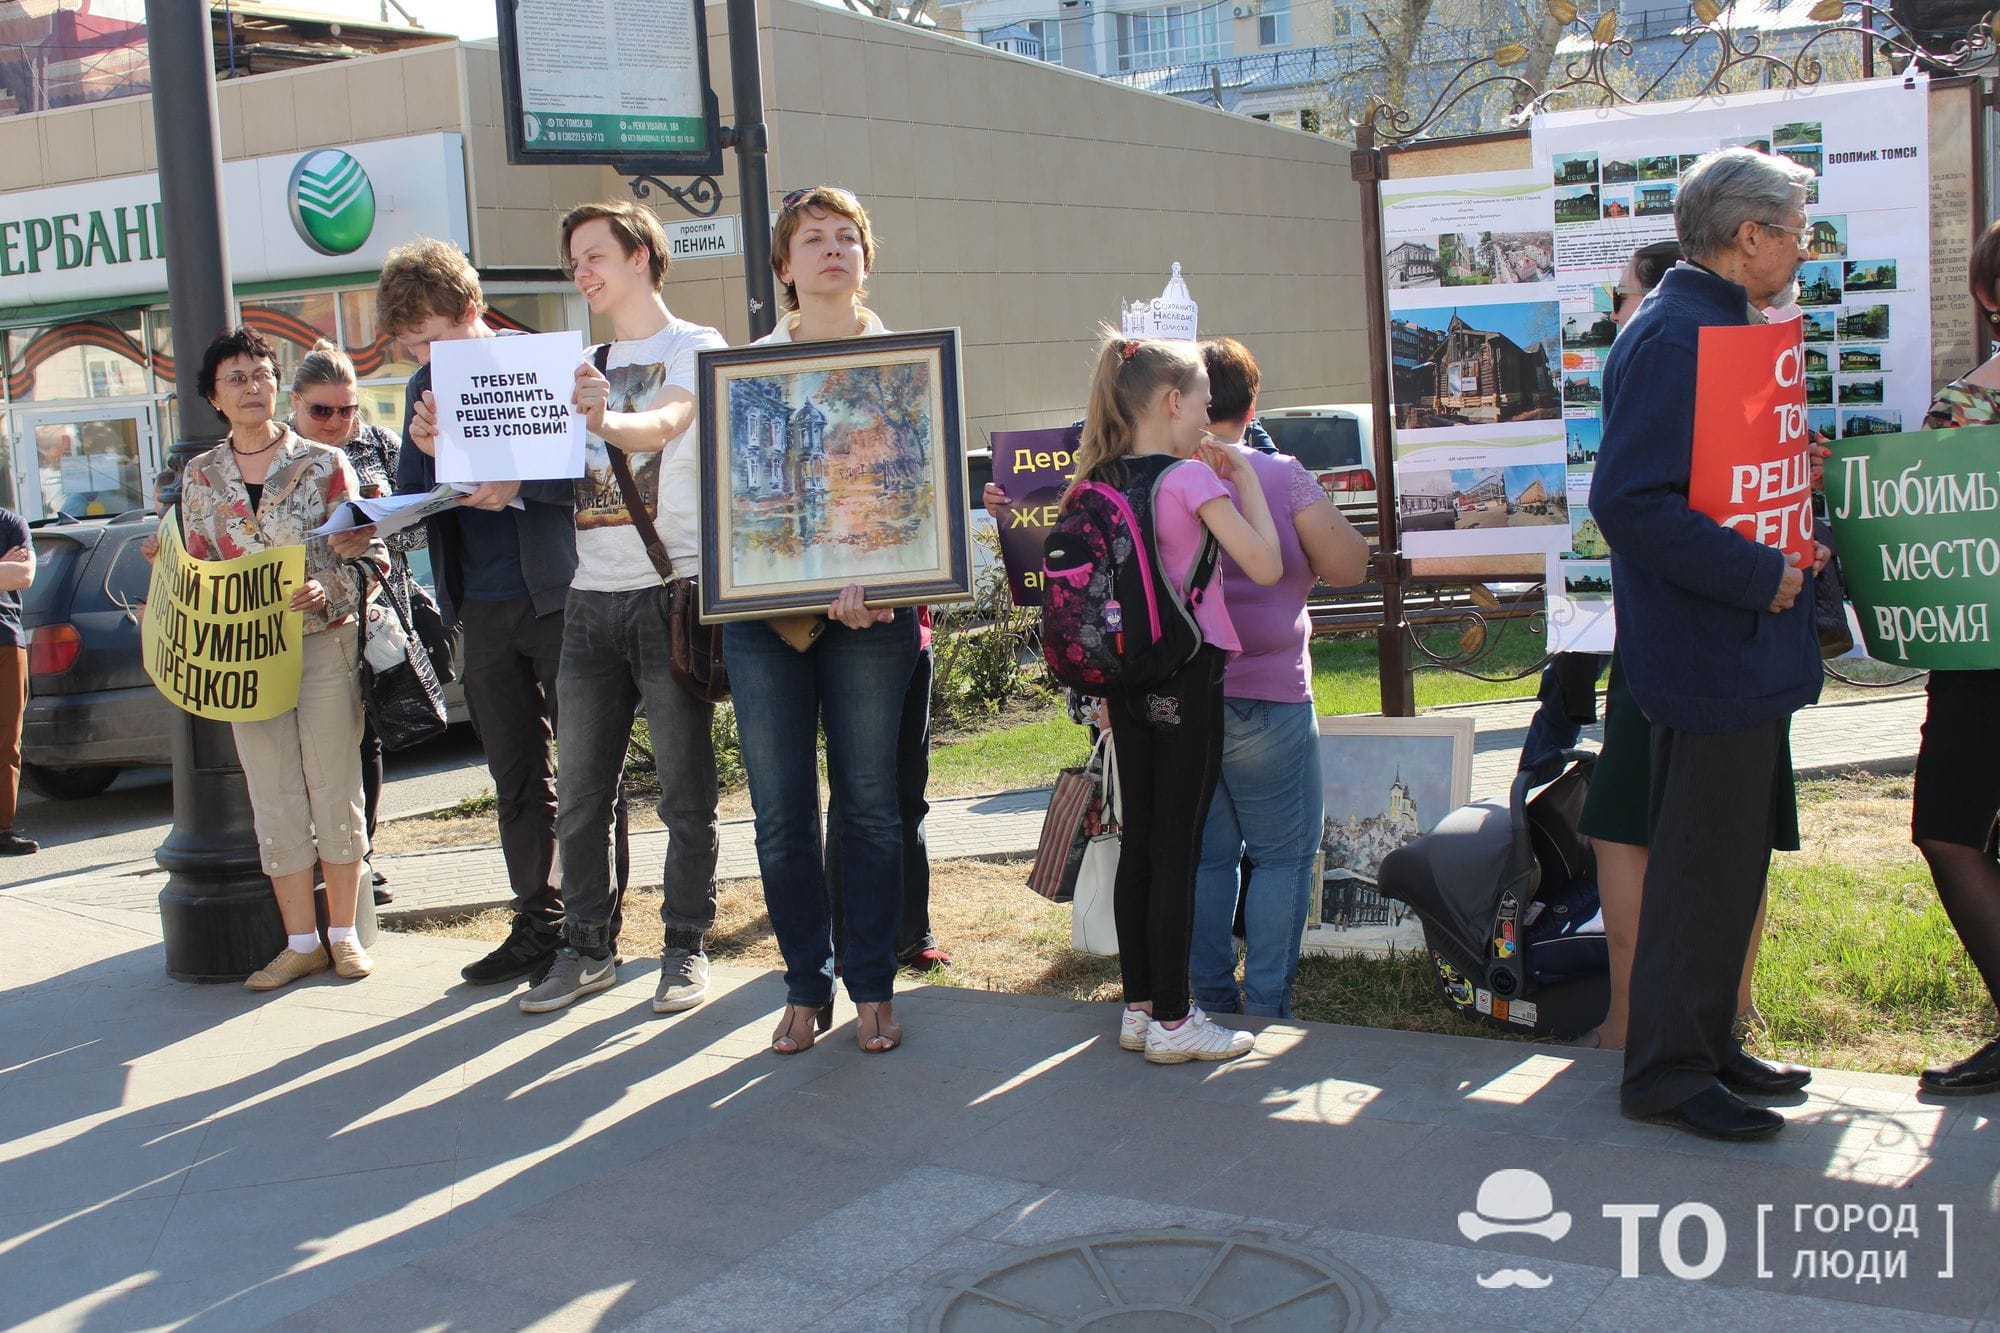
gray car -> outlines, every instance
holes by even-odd
[[[83,799],[103,792],[124,768],[170,764],[173,706],[159,693],[143,670],[139,621],[152,570],[140,551],[141,540],[156,531],[158,520],[152,512],[135,510],[109,519],[58,519],[30,525],[39,570],[23,602],[23,624],[28,639],[30,695],[22,729],[23,782],[30,790],[53,800]],[[462,687],[449,676],[443,684],[452,721],[465,720]],[[422,551],[412,553],[411,569],[428,587],[429,563]]]

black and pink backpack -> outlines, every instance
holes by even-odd
[[[1099,697],[1154,689],[1190,662],[1205,640],[1193,613],[1214,570],[1220,549],[1210,533],[1181,588],[1170,587],[1155,538],[1154,505],[1161,481],[1174,466],[1201,464],[1161,454],[1121,459],[1123,479],[1119,485],[1090,480],[1077,484],[1075,501],[1056,523],[1044,546],[1042,635],[1044,656],[1056,680],[1082,693]]]

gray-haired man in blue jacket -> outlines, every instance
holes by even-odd
[[[1719,1139],[1761,1139],[1783,1127],[1780,1115],[1740,1100],[1717,1077],[1733,1055],[1737,989],[1772,850],[1787,719],[1818,696],[1822,674],[1805,568],[1690,507],[1699,329],[1756,323],[1796,276],[1810,231],[1804,204],[1812,173],[1786,159],[1738,148],[1705,155],[1683,174],[1675,207],[1676,230],[1688,260],[1670,270],[1612,347],[1603,376],[1603,438],[1590,506],[1611,546],[1619,649],[1634,698],[1653,725],[1649,858],[1631,986],[1631,1013],[1621,1097],[1625,1113]]]

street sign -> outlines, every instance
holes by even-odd
[[[664,223],[664,229],[667,237],[669,258],[674,262],[691,259],[733,256],[740,252],[740,219],[732,214],[714,218]]]
[[[703,0],[600,0],[585,6],[570,0],[498,0],[498,29],[509,162],[516,164],[610,164],[627,171],[664,175],[709,175],[722,170],[718,104],[710,88]],[[579,28],[580,15],[596,19],[599,27]]]

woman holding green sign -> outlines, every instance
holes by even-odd
[[[2000,809],[2000,766],[1993,753],[2000,736],[2000,670],[1932,670],[1927,687],[1927,709],[1916,766],[1912,824],[1913,840],[1929,865],[1942,904],[1993,998],[2000,1002],[2000,862],[1995,859],[1995,821]],[[1996,356],[1939,392],[1924,421],[1925,429],[2000,425],[2000,356]],[[2000,1091],[2000,1035],[1967,1057],[1951,1064],[1924,1070],[1919,1079],[1921,1091],[1943,1097]],[[1995,334],[2000,336],[2000,222],[1980,238],[1970,260],[1970,289]]]

